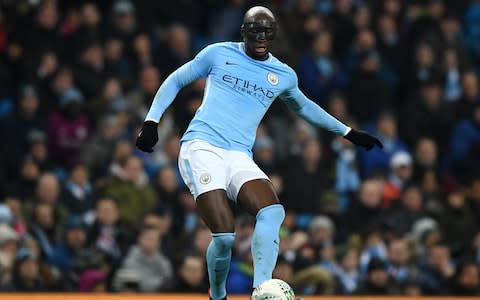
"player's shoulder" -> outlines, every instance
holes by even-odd
[[[238,49],[238,44],[239,43],[227,41],[229,42],[221,42],[213,43],[209,45],[204,48],[204,51],[215,51],[230,50],[234,50]]]
[[[296,73],[293,69],[293,68],[276,57],[272,54],[271,55],[270,62],[276,68],[281,70],[283,74],[288,77],[294,82],[295,82],[297,77]]]

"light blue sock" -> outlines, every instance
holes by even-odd
[[[254,288],[267,280],[272,278],[272,273],[276,264],[279,248],[279,230],[285,216],[285,212],[283,206],[279,204],[275,204],[262,208],[257,214],[255,228],[252,239],[252,252],[254,263],[254,277],[253,286]]]
[[[228,274],[231,257],[231,249],[233,245],[235,237],[235,233],[212,233],[212,239],[207,250],[207,256],[206,254],[210,286],[210,297],[214,300],[220,300],[226,296],[226,279]]]

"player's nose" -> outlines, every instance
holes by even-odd
[[[265,41],[266,39],[266,32],[264,31],[262,31],[258,33],[257,36],[257,41]]]

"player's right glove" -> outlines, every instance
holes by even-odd
[[[152,153],[153,152],[153,148],[158,141],[158,123],[151,121],[145,121],[143,124],[142,128],[139,133],[136,140],[136,144],[137,148],[144,152]]]
[[[367,151],[371,149],[376,145],[381,148],[383,148],[383,144],[375,137],[367,133],[367,132],[356,130],[352,128],[344,137],[345,138],[354,144],[357,145],[364,147]]]

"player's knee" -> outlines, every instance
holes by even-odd
[[[256,216],[257,222],[264,222],[262,221],[271,222],[278,222],[279,226],[282,223],[285,217],[285,211],[282,205],[280,204],[274,204],[265,207],[260,210],[259,211]]]
[[[235,233],[231,232],[233,233],[213,233],[212,236],[213,241],[216,248],[221,252],[228,251],[231,249],[234,243],[235,237]]]

